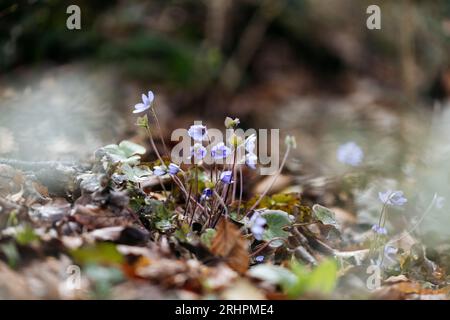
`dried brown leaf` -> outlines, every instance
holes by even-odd
[[[244,273],[248,270],[249,258],[247,247],[247,242],[237,227],[231,222],[226,219],[221,219],[217,227],[217,232],[212,242],[211,248],[211,252],[216,255],[224,258],[226,262],[231,268],[240,273]]]

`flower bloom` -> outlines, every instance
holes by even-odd
[[[227,184],[231,184],[232,182],[232,171],[223,171],[220,175],[220,179],[223,183]]]
[[[382,235],[387,235],[387,229],[376,224],[372,226],[372,230],[376,233]]]
[[[162,176],[166,174],[167,172],[167,168],[164,166],[155,166],[153,169],[153,173],[157,176]]]
[[[256,213],[251,217],[250,222],[250,230],[256,240],[262,240],[262,238],[264,231],[265,231],[264,226],[267,222],[265,218],[261,217],[260,213]]]
[[[188,131],[188,135],[196,141],[202,141],[206,139],[207,135],[207,131],[206,126],[204,126],[199,124],[197,125],[191,125]]]
[[[256,169],[257,157],[254,153],[247,153],[245,156],[245,161],[246,165],[252,169]]]
[[[264,256],[260,255],[260,256],[255,257],[255,261],[258,262],[263,262],[264,260]]]
[[[445,202],[445,198],[441,196],[438,196],[436,199],[436,208],[438,209],[442,209],[444,206]]]
[[[211,152],[212,157],[215,159],[222,159],[226,158],[231,154],[231,150],[229,147],[225,146],[223,142],[221,142],[212,147]]]
[[[397,249],[395,246],[388,244],[384,247],[384,261],[387,265],[388,266],[392,266],[396,264],[397,262],[396,255],[398,251],[398,247]]]
[[[384,192],[379,192],[378,196],[379,196],[380,201],[384,204],[386,204],[394,206],[400,206],[404,205],[407,201],[407,200],[403,195],[403,191],[398,190],[396,191],[388,190]]]
[[[180,171],[180,167],[177,165],[173,163],[170,163],[168,167],[168,170],[169,174],[174,175],[175,175]]]
[[[213,193],[213,191],[209,188],[205,188],[202,193],[201,198],[200,196],[201,201],[206,200],[207,200],[212,197]]]
[[[256,144],[256,140],[257,138],[255,134],[251,134],[245,141],[245,148],[248,153],[253,153],[254,155],[254,151]]]
[[[193,147],[191,147],[191,156],[192,156],[196,159],[200,160],[204,158],[206,156],[207,152],[206,148],[199,143],[195,143]]]
[[[358,166],[362,161],[364,154],[362,150],[356,143],[352,142],[349,142],[344,144],[340,145],[337,151],[337,159],[342,163],[347,164],[353,166]]]
[[[149,109],[154,99],[154,95],[152,91],[150,91],[149,90],[148,95],[142,94],[142,103],[139,103],[135,105],[135,110],[132,112],[135,113],[140,113]]]
[[[238,124],[239,126],[240,120],[237,118],[233,119],[230,117],[226,117],[225,121],[224,122],[225,126],[228,130],[228,128],[233,128],[237,126]]]

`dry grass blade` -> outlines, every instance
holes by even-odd
[[[223,218],[217,226],[217,232],[213,240],[211,248],[211,252],[216,255],[224,258],[226,262],[231,268],[240,273],[244,273],[248,270],[249,258],[247,247],[247,242],[237,227],[231,222]]]

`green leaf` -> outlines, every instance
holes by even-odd
[[[331,259],[324,261],[318,266],[313,270],[308,280],[308,292],[315,292],[323,294],[330,294],[335,287],[337,279],[337,273],[338,269],[335,261]]]
[[[216,234],[216,230],[214,229],[209,228],[204,231],[205,232],[201,235],[200,239],[203,244],[209,248],[211,246],[212,242],[213,239]]]
[[[261,215],[266,221],[267,227],[263,234],[263,240],[267,241],[271,241],[275,238],[282,238],[286,239],[289,237],[290,233],[284,229],[292,224],[291,220],[286,212],[279,210],[267,210],[263,212],[262,211]],[[272,247],[278,247],[282,245],[284,241],[276,240],[270,243]]]
[[[333,290],[336,284],[337,276],[337,266],[335,261],[330,259],[324,261],[314,269],[310,271],[303,265],[296,261],[291,262],[290,268],[295,275],[297,279],[295,283],[286,284],[282,285],[285,292],[291,298],[296,298],[306,293],[312,293],[324,295],[330,294]]]
[[[321,264],[311,271],[305,266],[294,260],[290,265],[288,269],[283,267],[266,264],[260,264],[253,267],[249,270],[250,276],[263,280],[273,284],[280,285],[285,293],[291,298],[297,298],[306,293],[312,293],[326,295],[331,293],[335,287],[337,279],[337,266],[335,261],[331,259],[322,262]]]
[[[139,182],[141,178],[146,177],[152,175],[152,172],[148,167],[138,166],[131,167],[129,164],[125,163],[121,168],[123,172],[126,176],[129,181],[135,182]]]
[[[337,229],[339,228],[338,224],[335,219],[335,215],[333,211],[325,207],[318,204],[315,204],[312,208],[314,217],[325,225],[331,225]]]
[[[139,127],[145,128],[149,128],[148,119],[147,115],[143,115],[145,116],[139,117],[137,118],[136,125]]]
[[[0,249],[6,258],[9,266],[14,269],[18,264],[20,260],[20,256],[16,246],[13,242],[9,242],[4,244],[0,245]]]
[[[93,282],[94,288],[94,298],[99,299],[107,299],[110,297],[111,291],[113,285],[119,283],[124,280],[124,276],[121,270],[117,268],[113,267],[106,267],[95,264],[90,264],[83,270],[89,279]]]
[[[151,207],[151,210],[153,214],[151,219],[154,224],[156,228],[162,231],[165,231],[169,230],[172,226],[172,220],[175,216],[175,213],[171,211],[166,207],[162,201],[159,201],[154,199],[150,199],[148,203]]]
[[[188,236],[190,231],[190,227],[188,223],[182,223],[182,225],[176,230],[174,234],[177,239],[183,242],[188,242]]]
[[[129,141],[122,141],[119,145],[113,144],[108,145],[100,149],[106,153],[106,156],[114,163],[119,162],[131,164],[136,164],[139,162],[141,154],[145,154],[146,150],[145,148],[139,145]]]
[[[17,242],[21,245],[27,245],[34,241],[39,240],[39,238],[34,231],[34,230],[31,226],[27,225],[24,225],[26,226],[17,229],[17,233],[15,234],[15,238]]]
[[[266,264],[259,264],[251,268],[248,272],[249,275],[255,278],[263,280],[273,284],[281,285],[285,286],[289,286],[296,283],[297,279],[296,275],[292,272],[284,267]]]
[[[145,154],[146,150],[144,147],[130,141],[124,140],[119,145],[119,147],[127,157],[130,157],[137,154],[141,155]]]
[[[90,264],[94,263],[103,264],[121,264],[123,261],[123,256],[119,252],[114,244],[110,243],[99,243],[87,246],[70,251],[72,256],[78,263],[85,264]]]
[[[155,227],[160,230],[163,231],[167,231],[171,229],[172,225],[170,221],[168,220],[160,220],[155,222]]]

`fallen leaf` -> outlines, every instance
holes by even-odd
[[[116,214],[107,209],[102,208],[97,206],[89,205],[84,206],[82,205],[76,205],[73,211],[72,218],[77,222],[85,227],[90,230],[95,229],[114,226],[127,226],[132,224],[135,220],[126,210],[122,210],[119,214]]]
[[[391,276],[385,280],[383,281],[386,283],[393,283],[404,282],[409,281],[407,277],[406,276],[401,274],[402,275],[395,276]]]
[[[37,222],[44,222],[53,223],[60,220],[66,216],[70,214],[71,206],[64,198],[56,198],[49,202],[44,205],[39,204],[35,204],[31,207],[32,209],[32,218]]]
[[[379,299],[400,300],[444,300],[448,299],[450,287],[446,287],[438,289],[424,288],[420,283],[416,282],[399,282],[380,288],[375,294],[375,298]]]
[[[226,262],[231,268],[240,273],[243,273],[247,271],[249,263],[249,257],[247,247],[247,242],[237,227],[231,222],[224,218],[219,223],[217,227],[217,232],[212,242],[211,248],[211,252],[216,255],[224,258]]]

